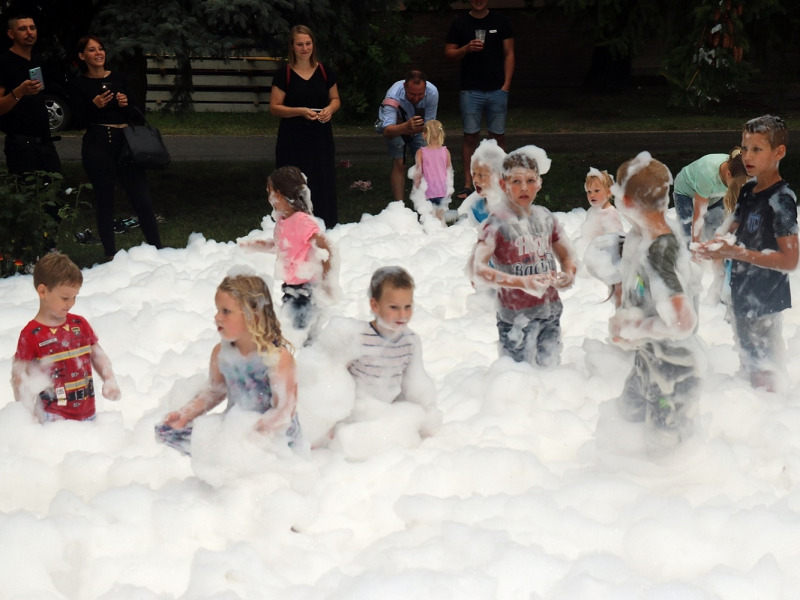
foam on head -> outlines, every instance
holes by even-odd
[[[612,187],[614,184],[614,178],[605,170],[601,171],[594,167],[590,167],[585,179],[584,189],[588,192],[588,185],[591,179],[596,179],[610,192]]]
[[[268,178],[268,184],[274,190],[279,192],[294,209],[309,214],[313,214],[313,206],[311,200],[311,193],[307,183],[307,179],[305,175],[299,168],[292,166],[287,166],[276,169]]]
[[[765,135],[773,148],[781,145],[788,146],[788,132],[784,120],[780,117],[772,115],[763,115],[746,122],[743,131],[746,133],[757,133]]]
[[[612,194],[619,199],[627,196],[637,204],[649,210],[666,210],[669,202],[669,190],[673,180],[669,169],[662,163],[653,158],[649,152],[644,151],[639,154],[619,167],[617,174],[617,182],[612,187]]]
[[[513,151],[507,155],[503,162],[503,173],[505,177],[509,172],[515,168],[523,168],[535,170],[540,176],[546,174],[549,170],[551,165],[551,161],[544,150],[534,145],[527,145]]]
[[[492,139],[486,139],[481,141],[478,147],[474,152],[471,158],[470,166],[473,168],[478,165],[483,165],[489,168],[493,173],[501,174],[503,169],[503,161],[506,156],[505,151],[498,145],[496,140]]]

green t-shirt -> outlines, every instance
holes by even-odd
[[[719,166],[728,160],[728,154],[710,154],[702,157],[684,167],[675,178],[674,185],[674,193],[692,197],[696,195],[709,199],[711,203],[724,197],[727,188],[719,175]]]

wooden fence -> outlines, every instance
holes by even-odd
[[[192,60],[193,101],[195,110],[199,112],[207,111],[258,112],[269,110],[269,99],[273,76],[282,59],[267,57],[235,57],[227,61],[216,58],[198,58]],[[147,109],[158,109],[171,98],[177,69],[175,58],[149,56],[147,64]]]

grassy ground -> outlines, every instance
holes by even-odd
[[[597,132],[701,130],[738,130],[747,118],[770,111],[768,108],[750,104],[737,105],[715,113],[701,113],[666,106],[663,96],[634,89],[623,95],[575,95],[541,104],[523,107],[510,107],[507,126],[510,131],[523,132]],[[163,113],[148,113],[148,120],[166,134],[183,135],[276,135],[279,120],[267,112],[253,113],[191,113],[180,117]],[[350,122],[338,117],[335,124],[337,135],[372,135],[372,118],[357,122]],[[459,131],[461,124],[457,106],[453,108],[441,106],[438,115],[447,131]],[[794,111],[782,111],[783,116],[789,120],[795,117]]]
[[[164,244],[174,247],[184,247],[191,232],[201,232],[206,238],[221,241],[231,241],[260,227],[261,220],[270,210],[264,189],[266,175],[273,166],[262,163],[174,162],[166,171],[149,173],[156,213],[167,219],[160,227]],[[554,211],[566,211],[586,205],[583,189],[583,177],[591,165],[615,171],[618,165],[630,157],[627,153],[606,152],[587,154],[553,154],[551,171],[544,177],[544,187],[536,201]],[[375,214],[384,209],[390,196],[388,181],[389,165],[388,161],[375,163],[365,162],[337,170],[340,222],[357,222],[364,213]],[[73,233],[88,228],[96,232],[93,210],[84,211],[78,223],[65,224],[62,228],[59,247],[82,266],[91,266],[103,259],[102,246],[77,244]],[[698,156],[690,149],[658,157],[675,173]],[[800,180],[800,155],[789,153],[782,166],[782,173],[791,182]],[[144,242],[140,230],[134,229],[116,236],[118,249],[126,249]],[[86,180],[79,163],[67,163],[64,176],[71,181]],[[120,194],[117,204],[117,216],[124,217],[132,214],[126,198]],[[349,189],[355,180],[370,180],[373,188],[365,192]]]
[[[191,232],[202,232],[208,240],[231,241],[260,226],[263,216],[269,212],[264,185],[272,164],[240,162],[174,162],[166,171],[149,173],[156,212],[167,219],[161,226],[162,239],[167,246],[184,247]],[[739,130],[745,119],[768,111],[754,102],[744,102],[710,114],[701,114],[667,107],[662,89],[644,87],[613,95],[594,96],[574,94],[550,95],[531,107],[510,109],[508,125],[510,133],[539,132],[721,130]],[[586,205],[581,182],[590,165],[614,171],[630,155],[610,150],[606,152],[554,154],[552,170],[544,178],[544,188],[536,201],[556,211],[566,211]],[[364,213],[375,214],[383,209],[391,196],[388,183],[389,159],[357,162],[350,168],[340,167],[337,172],[340,222],[356,222]],[[167,135],[276,135],[278,121],[266,113],[246,114],[194,113],[181,118],[161,113],[150,113],[147,118]],[[86,229],[96,230],[93,210],[87,209],[77,223],[64,224],[58,245],[82,266],[90,266],[104,258],[100,245],[82,245],[74,241],[74,233]],[[675,173],[699,155],[692,147],[680,152],[657,155]],[[336,135],[375,135],[370,123],[347,123],[340,120],[336,125]],[[781,168],[784,177],[791,182],[800,181],[800,154],[792,153],[791,149]],[[141,233],[135,229],[117,236],[118,249],[125,249],[143,243]],[[443,108],[439,113],[447,131],[460,131],[458,112]],[[87,180],[80,164],[66,163],[65,176],[72,184]],[[117,204],[117,217],[130,216],[131,208],[121,194]],[[373,188],[366,192],[350,189],[355,180],[369,180]],[[460,160],[454,156],[456,183],[462,180]],[[788,110],[782,112],[792,130],[795,114]]]

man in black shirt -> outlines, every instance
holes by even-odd
[[[478,145],[482,119],[485,115],[489,137],[496,140],[499,146],[505,150],[504,139],[508,97],[515,64],[514,43],[510,22],[503,14],[488,11],[488,0],[471,0],[471,9],[468,13],[460,15],[454,20],[447,35],[445,47],[445,58],[461,63],[460,101],[464,132],[462,152],[465,185],[457,197],[464,198],[473,190],[470,166],[471,157]]]
[[[37,39],[37,28],[33,19],[26,16],[15,16],[8,20],[8,36],[13,42],[11,48],[0,56],[0,127],[6,134],[4,150],[8,172],[19,175],[38,170],[49,172],[61,172],[61,163],[50,135],[49,120],[43,95],[44,83],[32,78],[31,70],[41,65],[32,56],[32,51]]]

